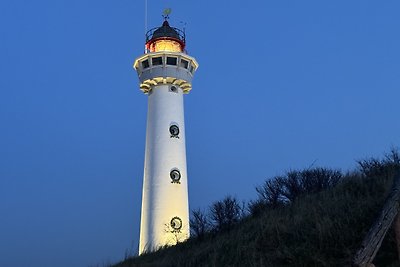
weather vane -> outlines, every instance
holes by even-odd
[[[169,15],[170,15],[172,11],[171,8],[168,8],[164,9],[163,13],[162,17],[163,15],[164,20],[168,20],[169,19]]]

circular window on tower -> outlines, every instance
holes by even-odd
[[[172,171],[171,169],[170,175],[171,181],[172,179],[171,183],[175,183],[180,184],[181,174],[179,170],[177,169],[173,169]]]
[[[175,86],[171,86],[170,88],[170,92],[178,93],[178,88]]]
[[[179,138],[179,127],[176,125],[174,124],[170,126],[169,131],[171,135],[170,137],[173,138]]]
[[[182,227],[182,220],[178,217],[173,217],[170,222],[171,228],[172,228],[172,232],[180,232],[180,231]]]

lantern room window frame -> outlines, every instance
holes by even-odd
[[[181,58],[179,66],[180,67],[187,69],[188,69],[189,65],[189,61],[185,59],[183,59]]]
[[[166,65],[173,66],[177,66],[178,62],[178,58],[176,57],[168,56],[167,54],[166,59]]]
[[[142,58],[138,59],[134,66],[136,70],[137,69],[142,71],[146,71],[149,69],[157,67],[178,68],[185,69],[189,71],[192,76],[198,67],[197,63],[189,57],[185,56],[185,54],[178,54],[172,53],[158,52],[156,53],[151,53],[145,54]],[[172,59],[176,59],[176,64],[169,64],[168,62],[173,63],[167,59]]]
[[[162,56],[155,56],[157,57],[152,57],[151,60],[152,66],[163,66],[164,64],[164,59],[163,61],[164,57]]]

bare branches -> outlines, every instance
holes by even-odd
[[[203,238],[206,233],[210,230],[210,224],[209,220],[207,216],[202,210],[198,209],[193,211],[192,212],[192,216],[190,220],[191,234],[199,238]]]
[[[231,196],[227,196],[221,201],[217,201],[212,204],[210,208],[210,217],[214,227],[217,230],[226,230],[230,228],[239,221],[242,217],[243,210],[236,198]]]
[[[306,194],[316,193],[334,186],[342,179],[342,173],[337,170],[333,170],[325,168],[314,168],[312,169],[308,169],[301,171],[289,171],[283,176],[278,176],[266,181],[261,186],[255,187],[258,195],[258,200],[250,202],[249,207],[251,214],[259,213],[262,207],[267,208],[274,208],[294,202],[299,197]]]

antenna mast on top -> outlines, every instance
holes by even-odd
[[[148,19],[148,6],[147,4],[148,0],[145,0],[144,6],[144,10],[145,14],[144,15],[144,31],[145,31],[144,33],[146,36],[148,25],[147,26],[148,21],[147,23]]]

